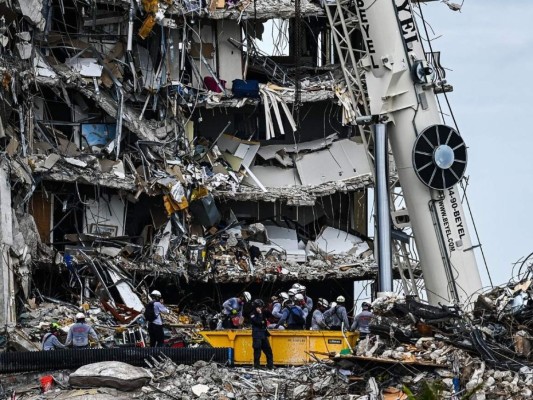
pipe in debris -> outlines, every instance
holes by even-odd
[[[178,364],[186,364],[190,365],[200,360],[227,364],[233,367],[233,353],[231,348],[209,348],[205,347],[193,348],[178,348],[160,347],[154,348],[127,347],[123,348],[95,349],[40,351],[14,352],[0,353],[0,373],[22,372],[67,369],[72,369],[93,363],[107,361],[118,361],[137,366],[144,366],[145,359],[158,355],[162,353]]]
[[[378,293],[384,294],[393,291],[392,284],[392,263],[391,240],[390,211],[388,183],[388,137],[385,123],[380,123],[375,125],[375,154],[376,196],[377,224],[378,264]]]
[[[133,28],[134,24],[134,17],[135,11],[134,4],[133,0],[130,0],[129,18],[128,22],[128,26],[127,47],[126,51],[131,52],[132,50]]]

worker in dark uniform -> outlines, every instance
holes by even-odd
[[[267,369],[273,369],[273,353],[268,338],[270,334],[267,329],[267,319],[264,312],[265,303],[259,299],[255,299],[252,305],[253,310],[250,316],[252,327],[252,333],[254,357],[254,368],[260,368],[260,361],[261,351],[265,354],[267,361]]]

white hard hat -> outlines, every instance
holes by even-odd
[[[344,303],[345,301],[345,297],[341,295],[337,297],[336,301],[339,303]]]
[[[318,305],[321,306],[326,307],[326,309],[329,305],[329,303],[326,299],[320,298],[318,300]]]
[[[153,290],[151,293],[152,297],[153,296],[161,297],[161,292],[157,290]]]
[[[244,293],[243,291],[243,296],[246,302],[249,302],[251,299],[251,294],[249,292],[245,291]]]
[[[301,294],[299,293],[295,295],[295,300],[302,301],[304,300],[304,296]]]
[[[297,290],[297,291],[300,290],[302,285],[298,283],[294,283],[292,287],[292,289]]]
[[[84,319],[86,318],[85,314],[84,314],[80,312],[81,313],[77,313],[76,316],[77,321],[79,319]]]
[[[290,299],[289,298],[289,297],[288,293],[284,292],[280,292],[282,293],[279,293],[279,297],[284,300]]]
[[[294,297],[297,293],[298,292],[294,289],[292,288],[288,290],[288,296],[290,297]]]
[[[330,308],[333,308],[337,306],[337,303],[335,302],[331,302],[330,304]]]

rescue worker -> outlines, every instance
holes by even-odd
[[[298,283],[295,283],[292,288],[298,292],[296,293],[298,293],[302,294],[305,300],[308,309],[311,310],[313,309],[314,303],[311,297],[308,296],[306,292],[306,288],[305,286]]]
[[[323,315],[324,311],[330,306],[327,300],[319,297],[317,304],[317,309],[313,312],[312,317],[311,326],[310,330],[323,330],[328,329],[328,325],[327,325]]]
[[[304,319],[307,320],[307,318],[310,313],[310,309],[308,309],[304,297],[301,293],[299,293],[295,295],[294,300],[294,304],[302,309]]]
[[[295,295],[298,294],[298,291],[292,288],[288,290],[288,293],[287,291],[290,300],[294,300]]]
[[[252,326],[252,334],[254,358],[254,368],[260,368],[260,363],[261,351],[265,354],[267,362],[267,369],[273,369],[273,353],[268,338],[270,334],[267,329],[267,319],[264,312],[265,303],[259,299],[257,299],[252,303],[253,309],[250,315],[250,318]]]
[[[71,346],[75,349],[81,349],[89,347],[89,337],[91,337],[94,341],[98,342],[99,340],[98,336],[92,327],[86,323],[85,318],[87,317],[82,312],[75,314],[76,322],[70,327],[65,344],[66,347]]]
[[[344,296],[341,295],[336,298],[337,305],[324,312],[324,317],[327,321],[331,317],[329,324],[331,330],[341,331],[343,328],[348,330],[350,326],[345,305],[344,307],[345,300]]]
[[[42,350],[47,351],[58,349],[64,349],[67,347],[61,343],[57,337],[59,333],[60,324],[54,322],[51,324],[49,332],[44,335],[42,341]]]
[[[305,320],[304,315],[302,310],[299,306],[295,305],[293,301],[289,299],[284,302],[284,306],[281,318],[275,328],[282,326],[286,323],[287,325],[287,329],[300,330],[304,330]]]
[[[329,326],[333,323],[332,318],[330,315],[325,315],[325,312],[324,315],[324,320],[329,330]],[[330,309],[336,307],[337,305],[338,304],[334,301],[332,301],[329,305],[329,307]]]
[[[150,339],[150,347],[163,347],[164,343],[164,335],[163,320],[161,316],[162,313],[169,314],[170,312],[163,304],[161,292],[157,290],[153,290],[150,294],[153,300],[153,309],[155,316],[154,320],[148,322],[148,331]]]
[[[239,325],[233,322],[233,318],[238,317],[239,319],[242,318],[243,312],[243,305],[251,300],[251,294],[246,291],[236,297],[233,297],[227,300],[223,304],[223,308],[222,312],[224,316],[222,323],[223,329],[235,329],[239,327]]]
[[[271,302],[269,306],[269,310],[271,315],[269,319],[270,324],[278,322],[282,315],[282,305],[283,301],[288,299],[289,297],[287,293],[286,292],[282,292],[277,295],[278,296],[275,295],[271,297]]]
[[[353,331],[358,330],[360,333],[360,337],[365,338],[369,333],[370,335],[370,330],[369,326],[371,321],[373,317],[373,313],[371,311],[371,305],[366,302],[362,302],[362,310],[359,314],[355,316],[351,329]]]

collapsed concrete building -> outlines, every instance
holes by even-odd
[[[100,299],[116,311],[117,302],[139,312],[143,305],[137,295],[153,283],[171,288],[187,286],[219,301],[221,283],[234,293],[251,284],[265,297],[280,282],[308,282],[330,298],[350,291],[353,280],[374,278],[376,270],[368,227],[368,193],[373,184],[372,145],[368,129],[353,124],[362,100],[353,100],[346,49],[365,54],[360,32],[343,19],[351,35],[342,42],[337,24],[350,5],[342,3],[247,1],[127,1],[24,0],[1,3],[0,44],[1,100],[0,133],[3,149],[0,201],[2,216],[2,281],[0,325],[10,326],[16,323],[16,305],[25,299],[54,297],[80,304],[91,298]],[[405,282],[414,280],[402,272],[416,263],[409,249],[409,237],[400,230],[409,224],[402,209],[396,213],[398,268]],[[179,302],[179,295],[171,289],[166,294]],[[335,281],[335,285],[321,285],[324,280]],[[392,167],[392,187],[396,184]]]

